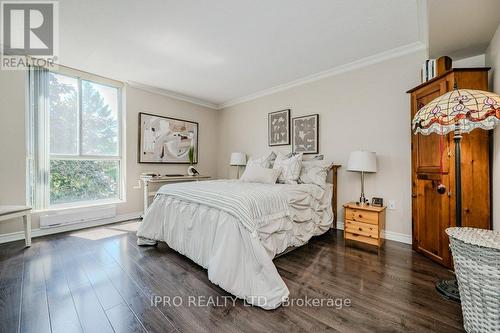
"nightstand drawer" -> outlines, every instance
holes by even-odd
[[[345,223],[345,231],[349,233],[357,234],[363,236],[370,237],[375,239],[379,239],[379,234],[378,225],[374,224],[365,223],[348,220],[346,220]]]
[[[374,212],[365,210],[357,209],[348,207],[346,208],[345,209],[345,216],[346,220],[348,220],[373,224],[378,224],[379,219],[378,216],[378,212]]]
[[[350,232],[345,232],[345,239],[348,240],[352,240],[369,244],[379,246],[379,240],[374,238],[363,236],[358,234],[348,233]]]

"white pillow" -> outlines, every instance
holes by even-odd
[[[274,163],[273,169],[281,170],[278,180],[279,183],[293,184],[297,184],[297,180],[299,179],[300,172],[302,164],[302,153],[297,154],[288,158],[283,153],[278,153]]]
[[[311,160],[302,162],[302,167],[299,178],[299,183],[308,184],[315,184],[320,186],[325,189],[326,183],[328,173],[332,165],[332,163],[326,161],[320,160]]]
[[[276,155],[273,151],[271,153],[265,156],[258,158],[250,158],[248,162],[247,161],[247,166],[258,166],[264,168],[272,168],[275,158],[276,160]]]
[[[265,168],[257,166],[247,166],[240,180],[244,182],[250,182],[270,184],[275,184],[278,178],[281,171],[273,169]]]

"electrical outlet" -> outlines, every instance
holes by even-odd
[[[395,200],[389,200],[388,203],[388,208],[391,210],[395,210],[396,208],[396,204]]]

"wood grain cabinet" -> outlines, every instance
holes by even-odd
[[[347,240],[352,240],[380,247],[383,243],[384,240],[381,236],[381,232],[385,227],[385,207],[363,206],[358,205],[355,203],[344,204],[345,212],[344,238]]]
[[[446,227],[455,226],[455,188],[454,151],[453,133],[446,135],[440,143],[440,136],[436,134],[426,135],[411,133],[412,166],[412,215],[413,249],[425,255],[448,268],[452,268],[452,260],[448,238],[445,233]],[[463,135],[462,146],[462,226],[490,229],[491,225],[490,195],[491,191],[490,184],[490,132],[478,129]],[[474,68],[472,69],[453,69],[431,80],[408,91],[411,95],[411,120],[419,109],[437,97],[453,89],[455,81],[460,88],[488,90],[488,68]],[[445,194],[438,194],[437,189],[438,183],[443,183],[447,189]],[[441,171],[441,158],[440,147],[441,143],[443,152],[442,167]]]

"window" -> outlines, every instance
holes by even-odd
[[[30,98],[34,114],[29,117],[35,122],[32,133],[33,161],[31,168],[33,177],[32,201],[36,209],[56,208],[63,206],[75,206],[116,200],[121,199],[122,187],[121,122],[121,86],[109,84],[108,80],[90,79],[72,72],[70,74],[43,70],[31,75],[30,80]],[[44,101],[37,103],[37,99]]]

